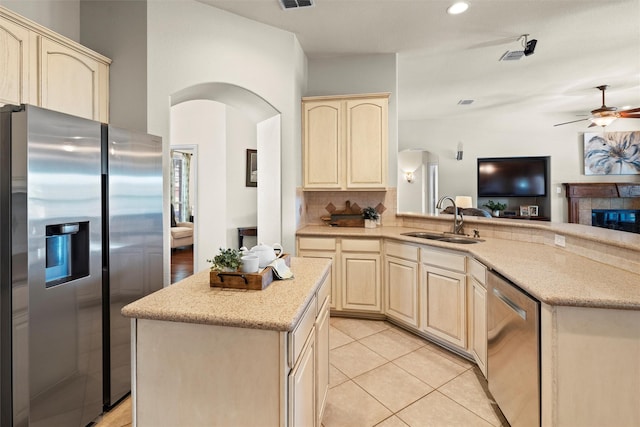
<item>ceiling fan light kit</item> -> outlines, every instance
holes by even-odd
[[[609,125],[618,118],[614,116],[603,116],[599,117],[591,117],[587,119],[592,122],[592,125],[598,126],[605,127]]]

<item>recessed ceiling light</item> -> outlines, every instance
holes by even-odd
[[[469,4],[465,2],[457,2],[451,6],[447,9],[447,13],[453,15],[461,14],[467,10],[469,6]]]

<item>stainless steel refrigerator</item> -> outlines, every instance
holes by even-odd
[[[31,106],[4,106],[0,116],[0,426],[85,426],[128,391],[124,385],[129,380],[128,361],[120,359],[129,341],[130,329],[118,327],[124,321],[117,308],[162,286],[161,272],[151,271],[162,268],[162,201],[161,144],[153,136],[157,150],[152,153],[146,140],[139,145],[131,142],[138,137],[96,122]]]

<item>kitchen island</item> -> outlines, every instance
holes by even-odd
[[[212,288],[209,284],[209,271],[203,271],[124,307],[121,314],[132,319],[132,357],[133,361],[132,402],[134,424],[140,426],[175,426],[179,425],[238,426],[270,425],[276,426],[312,425],[321,418],[328,385],[328,323],[331,262],[325,260],[292,258],[291,265],[294,279],[273,282],[265,290],[253,291]]]
[[[486,291],[476,279],[486,277],[484,270],[497,272],[540,302],[540,352],[541,426],[640,425],[640,314],[640,236],[574,224],[544,224],[530,221],[478,219],[464,219],[469,231],[478,228],[483,241],[465,245],[422,239],[403,234],[412,231],[444,232],[451,228],[452,216],[424,217],[417,215],[401,215],[403,226],[384,226],[373,229],[311,225],[297,231],[299,255],[333,257],[337,271],[334,289],[336,304],[331,314],[357,316],[360,310],[367,317],[387,318],[415,333],[442,345],[431,324],[434,320],[426,314],[429,309],[444,306],[440,298],[455,295],[445,303],[457,314],[442,319],[451,319],[459,334],[453,350],[474,359],[483,322],[486,300],[474,298]],[[384,265],[376,287],[365,288],[351,280],[359,277],[377,263]],[[453,273],[431,267],[444,258],[456,261]],[[447,279],[436,283],[436,292],[429,292],[430,278],[434,273]],[[384,303],[364,305],[356,303],[380,300]],[[359,290],[357,302],[348,291]],[[392,272],[406,280],[394,282]],[[479,265],[485,268],[477,275]],[[487,377],[491,385],[491,371]],[[406,285],[412,279],[413,287]]]

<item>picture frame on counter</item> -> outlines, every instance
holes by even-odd
[[[246,168],[245,187],[257,187],[257,150],[253,149],[246,149]]]
[[[522,206],[521,204],[520,209],[520,216],[530,216],[529,206]]]
[[[538,206],[534,205],[530,205],[532,206],[528,206],[529,214],[529,216],[538,216]]]

